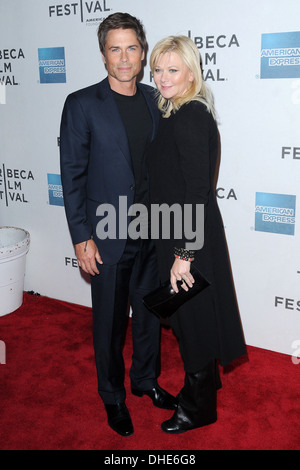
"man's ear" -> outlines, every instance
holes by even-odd
[[[105,54],[101,53],[103,63],[106,64],[106,60],[104,55]]]

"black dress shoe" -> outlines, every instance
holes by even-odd
[[[183,433],[190,430],[208,425],[214,423],[217,419],[216,412],[206,416],[197,416],[190,417],[186,411],[179,405],[176,409],[172,418],[162,423],[161,426],[162,431],[172,434],[176,434]]]
[[[159,408],[165,409],[172,410],[176,409],[177,405],[177,401],[176,398],[163,389],[158,385],[149,390],[143,391],[142,391],[132,388],[131,390],[133,395],[141,397],[145,395],[149,396],[152,399],[153,405]]]
[[[105,404],[105,408],[107,413],[108,420],[108,424],[114,431],[123,436],[128,436],[132,435],[134,431],[132,423],[129,412],[124,402],[120,403],[114,404]]]

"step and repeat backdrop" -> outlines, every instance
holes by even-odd
[[[59,128],[63,104],[69,93],[102,80],[107,75],[99,51],[96,32],[100,22],[110,14],[117,11],[128,12],[141,19],[145,27],[150,51],[158,40],[172,34],[183,34],[192,38],[201,53],[205,79],[213,92],[218,113],[221,142],[221,161],[217,186],[217,196],[226,232],[239,307],[247,344],[284,353],[297,358],[300,348],[300,36],[300,4],[299,0],[178,0],[163,2],[159,0],[77,0],[73,2],[62,0],[0,0],[0,225],[22,227],[30,232],[31,243],[26,262],[25,290],[91,307],[89,279],[78,268],[65,217],[60,175],[59,152]],[[154,85],[148,63],[142,76],[145,83]]]

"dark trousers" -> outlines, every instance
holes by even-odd
[[[130,370],[131,387],[140,390],[147,390],[153,387],[156,383],[160,368],[160,321],[143,306],[142,298],[148,293],[159,285],[155,248],[153,242],[149,240],[134,240],[128,239],[124,252],[117,265],[99,265],[99,275],[91,276],[93,320],[93,337],[99,394],[105,404],[113,404],[125,400],[126,394],[124,384],[125,369],[123,355],[123,347],[128,317],[129,303],[132,308],[132,329],[133,347],[132,364]]]

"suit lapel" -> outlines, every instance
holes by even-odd
[[[132,163],[126,131],[120,115],[109,84],[108,77],[99,83],[98,93],[97,94],[102,103],[105,108],[105,118],[108,122],[112,133],[112,139],[113,137],[121,150],[132,171]],[[138,87],[143,94],[149,109],[153,122],[151,141],[154,139],[157,131],[159,119],[159,112],[156,103],[150,94],[142,84],[137,83]],[[101,112],[103,112],[102,108]]]
[[[157,105],[154,99],[154,89],[153,92],[153,97],[149,95],[151,94],[143,87],[143,85],[139,83],[137,83],[137,85],[141,92],[142,92],[148,106],[152,119],[153,123],[153,127],[152,132],[151,141],[153,140],[156,134],[158,127],[159,117],[159,113]]]
[[[102,102],[102,104],[105,108],[105,118],[107,121],[111,130],[112,137],[120,148],[131,169],[132,169],[132,164],[128,141],[126,131],[115,101],[109,85],[108,78],[99,83],[98,97]]]

